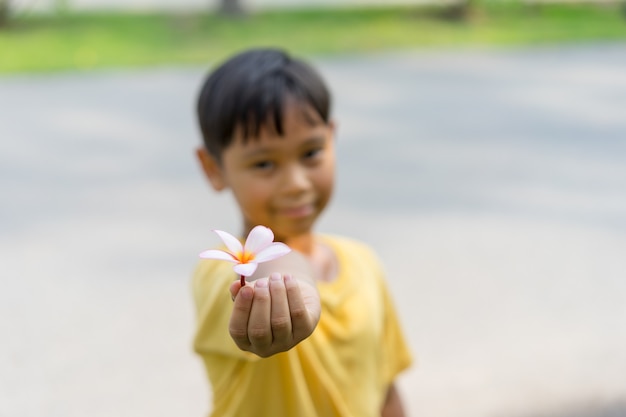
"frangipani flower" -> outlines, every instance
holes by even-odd
[[[257,268],[259,263],[270,261],[278,258],[292,251],[286,244],[278,242],[273,242],[274,236],[273,232],[268,227],[258,225],[254,227],[250,232],[246,240],[244,245],[234,236],[226,232],[218,230],[213,230],[221,239],[227,248],[227,251],[213,249],[204,251],[199,254],[200,257],[206,259],[223,260],[235,263],[233,268],[235,272],[241,276],[242,286],[245,282],[244,277],[253,275]]]

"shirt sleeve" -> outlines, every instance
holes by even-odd
[[[400,321],[390,292],[386,283],[383,278],[381,281],[381,290],[384,316],[383,319],[382,356],[381,371],[383,386],[388,386],[394,381],[398,374],[410,367],[413,362],[411,351],[404,335]]]
[[[383,375],[388,385],[392,383],[399,373],[410,367],[413,362],[412,355],[399,322],[395,307],[392,302],[388,291],[385,291],[386,302],[385,303],[385,333],[383,341],[383,348],[385,352],[386,361],[383,370]]]

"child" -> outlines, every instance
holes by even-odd
[[[213,391],[213,416],[310,417],[356,417],[405,416],[394,380],[398,373],[410,365],[411,357],[399,325],[381,267],[370,249],[350,239],[314,233],[314,224],[330,199],[334,182],[334,124],[330,117],[330,94],[320,76],[307,64],[279,50],[253,49],[234,56],[211,73],[201,89],[197,109],[204,144],[196,153],[212,187],[218,191],[229,189],[236,200],[242,216],[242,239],[255,225],[264,225],[273,231],[277,240],[285,243],[293,249],[288,255],[260,265],[243,288],[233,271],[231,263],[202,259],[193,278],[193,290],[198,316],[198,328],[193,348],[203,359]]]

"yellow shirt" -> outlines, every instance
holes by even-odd
[[[384,274],[374,253],[365,245],[345,238],[325,236],[319,238],[333,249],[338,260],[339,270],[337,279],[329,283],[318,283],[322,306],[321,318],[317,327],[311,336],[289,351],[263,359],[249,352],[241,351],[232,340],[228,332],[228,325],[233,305],[229,293],[229,285],[237,278],[232,270],[232,264],[222,261],[202,260],[193,278],[193,292],[198,314],[198,327],[194,345],[195,350],[203,359],[213,391],[213,410],[211,416],[218,417],[260,416],[267,417],[379,417],[388,387],[399,372],[411,365],[411,356],[400,327],[384,278]]]

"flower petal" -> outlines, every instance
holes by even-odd
[[[237,238],[230,234],[226,232],[219,230],[213,230],[221,239],[231,253],[235,255],[243,251],[243,247],[241,243]]]
[[[251,253],[256,254],[261,251],[272,243],[274,236],[273,232],[268,228],[264,226],[258,225],[253,228],[250,232],[246,240],[245,245],[245,253]]]
[[[238,264],[233,267],[234,270],[237,274],[245,276],[250,276],[256,271],[258,264],[255,262],[249,262],[251,263],[242,264]]]
[[[255,261],[259,263],[273,260],[289,253],[291,250],[286,244],[279,242],[275,242],[261,251],[255,255]]]
[[[200,258],[218,260],[223,260],[231,262],[237,263],[238,261],[233,255],[227,252],[220,250],[212,249],[210,250],[206,250],[200,253],[199,256]]]

